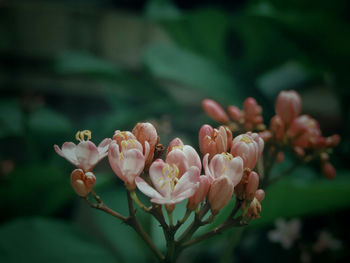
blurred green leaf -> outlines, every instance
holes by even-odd
[[[61,167],[38,165],[32,164],[30,165],[16,168],[13,172],[8,175],[7,179],[0,184],[0,209],[7,212],[2,219],[7,219],[15,216],[34,215],[48,215],[53,213],[62,208],[74,194],[69,181],[69,175],[65,174]]]
[[[68,133],[72,130],[72,126],[68,118],[48,108],[42,108],[35,111],[30,115],[29,122],[29,126],[30,130],[36,133],[46,134]]]
[[[118,76],[120,72],[120,68],[116,65],[107,61],[94,56],[88,53],[80,52],[76,51],[72,52],[65,52],[58,56],[54,62],[54,68],[57,73],[64,74],[77,74],[95,76],[103,76],[111,78],[114,78]]]
[[[22,135],[23,131],[23,121],[19,103],[17,101],[13,100],[8,100],[2,99],[0,102],[0,138],[6,137],[9,136],[17,136]]]
[[[293,180],[293,178],[287,178],[273,185],[267,190],[265,198],[262,203],[262,209],[261,218],[254,221],[254,225],[260,225],[273,222],[275,220],[280,217],[286,218],[291,217],[298,217],[307,215],[327,213],[345,208],[350,206],[349,191],[350,193],[350,182],[349,171],[342,175],[344,176],[339,176],[335,179],[331,181],[326,179],[317,179],[305,181],[306,180]]]
[[[145,9],[145,14],[147,18],[154,19],[172,19],[177,18],[181,16],[181,13],[179,9],[169,0],[151,0],[147,2],[147,5]]]
[[[231,19],[223,10],[211,8],[201,8],[187,13],[176,20],[174,19],[162,20],[161,23],[166,30],[172,37],[178,45],[191,51],[212,59],[215,61],[226,62],[227,60],[227,40],[231,24]]]
[[[26,219],[20,219],[4,225],[0,228],[0,261],[8,263],[34,262],[39,263],[55,262],[60,263],[81,262],[90,263],[99,262],[116,262],[112,255],[101,246],[92,241],[91,238],[87,237],[74,226],[62,222],[51,220],[35,218],[28,218]]]
[[[204,58],[182,49],[172,46],[167,45],[155,44],[146,49],[144,56],[144,63],[155,77],[162,79],[167,80],[186,85],[190,88],[197,90],[197,92],[203,92],[205,96],[223,100],[227,102],[234,103],[239,101],[239,95],[237,91],[238,88],[233,79],[226,71],[210,61]]]

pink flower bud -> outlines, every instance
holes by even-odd
[[[288,137],[291,139],[293,146],[297,146],[303,148],[308,148],[313,146],[320,142],[319,140],[321,136],[321,130],[320,130],[318,122],[314,119],[307,115],[304,115],[297,117],[292,123],[290,127],[287,132]]]
[[[225,111],[223,109],[216,101],[210,99],[206,99],[202,101],[202,106],[205,112],[213,119],[221,123],[227,123],[229,122],[229,118]]]
[[[251,135],[247,133],[248,134],[242,134],[236,137],[233,141],[233,143],[231,149],[231,154],[234,156],[239,156],[243,159],[244,163],[244,168],[247,168],[252,169],[255,167],[256,163],[262,152],[264,143],[262,139],[256,134],[259,138],[255,137],[255,134],[254,136],[258,142],[258,144]]]
[[[146,167],[149,167],[152,162],[154,154],[155,148],[159,140],[156,129],[155,128],[152,124],[147,122],[148,123],[137,123],[133,129],[132,132],[135,136],[138,141],[143,145],[143,146],[145,150],[145,142],[147,141],[149,145],[150,149],[150,151],[146,161],[145,164]]]
[[[194,195],[188,199],[187,208],[187,209],[191,210],[195,210],[199,204],[203,201],[207,194],[209,190],[211,183],[210,185],[210,180],[208,176],[202,175],[199,179],[199,186]]]
[[[270,124],[270,130],[275,134],[275,138],[278,140],[282,139],[284,134],[285,128],[284,124],[280,116],[278,115],[276,115],[271,119]]]
[[[265,197],[265,193],[263,189],[258,189],[255,193],[255,198],[260,202],[262,202],[263,201]]]
[[[253,199],[258,188],[259,182],[259,175],[255,172],[254,171],[250,173],[248,177],[248,180],[245,191],[245,196],[248,201],[254,200]]]
[[[225,126],[221,126],[217,129],[213,129],[210,125],[203,125],[200,130],[199,135],[199,145],[202,155],[209,153],[210,157],[210,159],[216,154],[223,153],[221,152],[225,152],[231,147],[232,139],[232,132]]]
[[[242,112],[241,111],[238,107],[232,105],[228,107],[227,110],[231,118],[237,122],[240,122],[242,120],[243,116]]]
[[[249,220],[256,219],[260,217],[261,210],[262,210],[260,202],[256,199],[258,198],[254,198],[250,204],[250,205],[246,214],[246,218]]]
[[[265,131],[259,132],[259,136],[265,141],[263,142],[266,142],[272,138],[272,135],[270,131],[266,130]]]
[[[80,197],[85,197],[89,194],[93,187],[96,180],[96,178],[92,172],[88,172],[86,173],[81,169],[74,169],[71,175],[71,183],[73,188],[77,195],[82,196]]]
[[[259,115],[262,113],[262,109],[261,108],[257,103],[255,99],[251,97],[248,97],[244,102],[244,106],[243,106],[245,117],[246,120],[251,121],[253,122],[257,115]]]
[[[208,201],[209,201],[211,211],[213,215],[216,215],[228,202],[229,201],[233,194],[234,187],[230,179],[226,176],[220,176],[214,180],[210,188],[209,193]]]
[[[276,114],[280,116],[283,122],[288,126],[289,126],[294,119],[300,114],[301,110],[301,105],[302,105],[300,96],[296,91],[292,90],[288,91],[281,91],[278,96],[276,101],[275,108]]]
[[[329,162],[323,162],[321,165],[322,172],[323,172],[326,178],[330,179],[334,179],[336,175],[336,171],[333,165]]]

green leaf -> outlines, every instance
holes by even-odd
[[[226,71],[210,61],[204,58],[182,49],[172,46],[157,44],[155,44],[146,49],[144,56],[144,62],[154,76],[158,78],[163,79],[188,86],[190,88],[204,94],[203,95],[222,100],[227,102],[234,103],[239,101],[239,97],[237,91],[237,86],[234,81],[234,80]]]
[[[109,252],[86,236],[81,232],[75,226],[58,221],[35,218],[29,218],[27,219],[21,219],[5,224],[0,229],[0,262],[15,263],[27,262],[46,263],[46,262],[59,263],[81,262],[88,263],[102,262],[107,263],[116,261]]]

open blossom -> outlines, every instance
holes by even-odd
[[[137,123],[133,129],[132,132],[140,143],[141,143],[145,151],[145,142],[147,141],[149,145],[150,151],[149,149],[149,154],[145,163],[145,166],[148,167],[150,166],[153,160],[155,148],[159,140],[156,129],[155,128],[151,123],[145,122],[147,123]],[[144,152],[143,152],[144,155],[146,153]]]
[[[141,174],[144,168],[145,162],[148,156],[149,152],[149,145],[147,141],[145,141],[145,149],[132,133],[126,132],[116,131],[112,141],[109,147],[108,156],[109,162],[113,170],[120,179],[124,181],[128,190],[134,190],[136,187],[134,179]]]
[[[202,101],[202,106],[205,112],[213,119],[221,123],[227,123],[229,122],[229,118],[225,111],[224,110],[216,101],[210,99],[206,99]]]
[[[193,196],[199,185],[200,170],[195,166],[190,167],[183,175],[180,179],[179,176],[179,168],[174,164],[171,165],[167,163],[160,159],[154,161],[150,167],[149,173],[151,181],[154,187],[150,186],[145,180],[138,176],[135,180],[137,186],[140,191],[151,198],[151,202],[161,204],[174,205],[189,197]]]
[[[200,130],[199,135],[199,144],[200,150],[203,156],[208,153],[209,153],[209,158],[211,159],[215,154],[219,154],[223,152],[227,152],[230,148],[232,143],[232,132],[225,126],[221,126],[217,129],[213,129],[212,126],[208,125],[203,125]]]
[[[300,96],[297,92],[293,90],[288,90],[290,91],[281,91],[278,96],[276,101],[275,108],[276,114],[281,117],[281,118],[285,125],[289,126],[294,119],[300,114],[301,110],[301,105],[302,105]]]
[[[293,244],[300,236],[301,223],[299,219],[293,219],[288,222],[283,219],[277,219],[275,223],[276,227],[277,228],[268,232],[268,237],[270,241],[280,243],[283,248],[287,249],[291,248]]]
[[[71,174],[71,184],[74,190],[77,194],[78,195],[82,197],[86,197],[89,194],[93,187],[96,180],[96,179],[95,175],[91,172],[86,172],[86,173],[81,169],[75,169]]]
[[[243,160],[239,157],[234,158],[231,154],[227,153],[221,153],[223,154],[218,154],[213,157],[210,162],[210,164],[208,160],[209,154],[204,155],[203,164],[205,171],[206,175],[210,177],[211,183],[208,199],[210,204],[212,213],[217,214],[227,203],[233,195],[234,188],[240,181],[242,177],[243,173]]]
[[[179,171],[179,178],[181,178],[184,173],[191,167],[194,166],[198,168],[200,172],[201,170],[201,161],[199,156],[195,149],[191,146],[187,145],[184,145],[180,138],[174,138],[170,143],[168,147],[166,157],[166,161],[169,165],[173,165],[174,164],[178,167]]]
[[[70,162],[77,167],[82,169],[85,172],[91,171],[97,163],[107,155],[108,148],[111,141],[111,139],[109,138],[104,139],[97,147],[93,142],[89,141],[91,138],[91,132],[86,130],[76,134],[76,139],[80,141],[78,145],[77,145],[72,142],[65,142],[60,149],[58,145],[54,145],[54,148],[57,154],[58,154]],[[86,136],[87,140],[83,137]]]
[[[252,133],[248,133],[239,135],[233,140],[233,143],[231,149],[231,154],[234,156],[239,156],[243,159],[244,163],[244,168],[247,168],[252,169],[255,167],[256,163],[260,157],[264,147],[264,142],[257,133]]]

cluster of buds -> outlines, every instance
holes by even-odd
[[[258,104],[254,98],[250,97],[245,99],[242,110],[237,107],[238,106],[231,105],[227,107],[227,112],[215,101],[210,99],[206,99],[202,101],[202,106],[204,110],[210,117],[218,122],[228,126],[234,131],[236,131],[243,128],[248,131],[260,131],[265,129],[265,125],[263,123],[262,111],[262,107]]]
[[[253,98],[248,98],[245,100],[243,110],[241,110],[235,106],[229,106],[226,113],[222,107],[217,102],[207,99],[202,102],[203,109],[210,117],[217,121],[226,125],[232,133],[240,133],[253,130],[259,132],[260,137],[264,140],[267,145],[267,154],[273,155],[273,162],[282,162],[284,159],[284,150],[291,149],[300,160],[307,162],[316,159],[320,161],[322,171],[327,178],[334,178],[336,173],[334,167],[329,161],[329,154],[333,148],[339,144],[340,140],[340,136],[336,134],[328,137],[323,137],[318,121],[307,115],[301,115],[302,102],[299,94],[293,90],[288,91],[281,91],[276,100],[275,109],[276,115],[271,118],[268,130],[263,122],[261,108]],[[222,141],[222,133],[214,132],[213,141]]]

